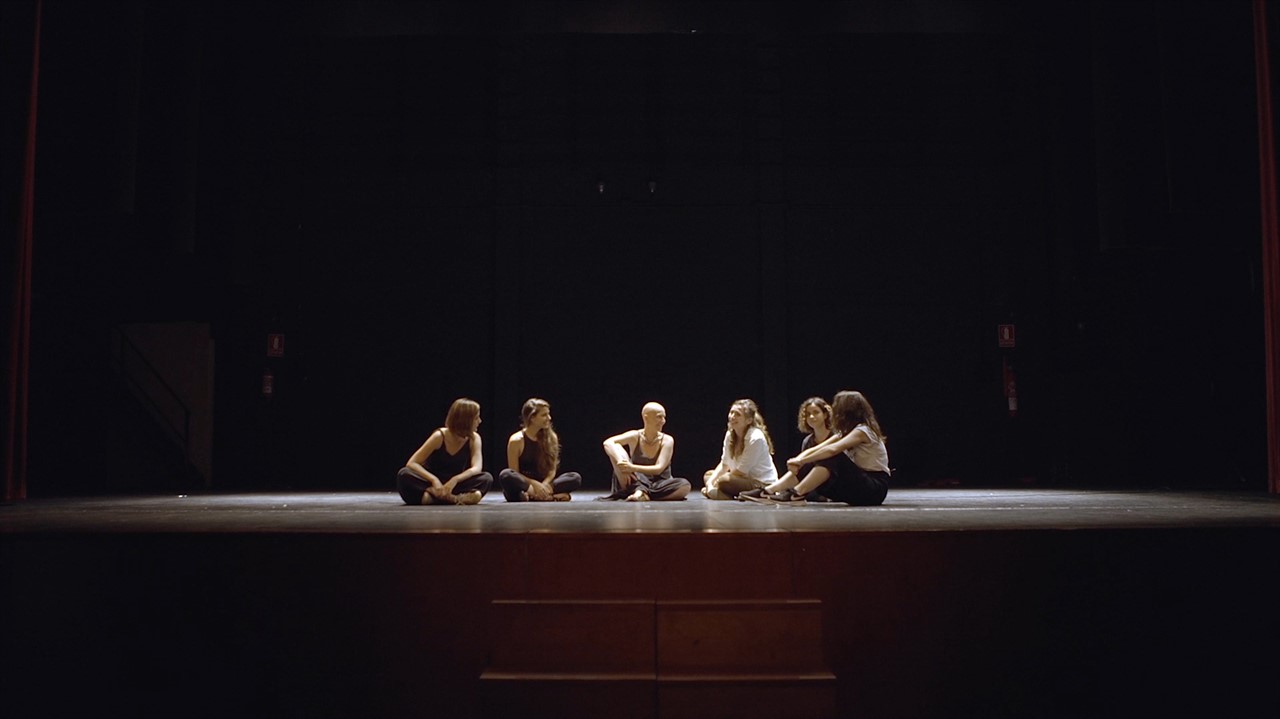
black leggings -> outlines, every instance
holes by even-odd
[[[889,474],[881,471],[868,471],[858,467],[846,454],[842,452],[832,457],[819,461],[815,464],[826,469],[831,473],[829,479],[813,491],[832,500],[860,506],[874,506],[882,504],[887,495]]]
[[[404,502],[410,505],[421,505],[424,492],[432,486],[430,482],[420,477],[408,467],[403,467],[397,474],[397,487]],[[473,491],[480,491],[482,496],[488,492],[492,485],[493,479],[492,475],[486,471],[475,476],[457,483],[453,489],[452,494],[458,495]]]
[[[528,501],[524,493],[530,484],[518,474],[509,468],[501,471],[498,480],[507,501],[512,502]],[[554,494],[568,494],[582,487],[582,476],[576,472],[566,472],[556,477],[552,483]]]

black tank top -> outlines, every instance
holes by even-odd
[[[520,474],[532,479],[541,480],[545,479],[539,465],[543,454],[540,443],[530,439],[526,434],[523,446],[518,462]]]
[[[640,437],[637,437],[635,446],[630,453],[631,463],[638,465],[652,465],[658,461],[658,457],[649,457],[644,454],[642,448],[642,441]],[[672,479],[672,473],[669,463],[660,474],[651,477],[651,479]],[[663,444],[659,443],[659,455]]]
[[[451,455],[447,452],[443,435],[441,446],[426,458],[425,468],[442,481],[446,481],[469,468],[471,464],[470,439],[469,436],[457,453]],[[442,436],[445,431],[441,431]]]
[[[800,452],[803,452],[815,445],[815,435],[811,432],[806,435],[802,441]]]

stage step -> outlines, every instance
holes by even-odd
[[[764,675],[782,672],[809,674],[824,671],[827,666],[823,656],[821,603],[816,600],[783,600],[779,601],[664,601],[657,604],[658,675],[716,674],[721,675]]]
[[[534,673],[513,674],[485,671],[481,678],[481,703],[485,717],[492,719],[506,719],[514,717],[569,719],[650,719],[659,716],[653,676],[589,674],[573,675],[538,674]]]
[[[806,676],[786,675],[763,677],[743,676],[659,677],[658,713],[654,715],[666,719],[706,719],[710,717],[733,717],[739,719],[822,719],[836,716],[836,679],[829,671]]]
[[[835,679],[823,657],[821,604],[818,600],[740,601],[544,601],[499,600],[491,603],[489,665],[480,678],[487,716],[529,715],[567,717],[602,715],[632,717],[830,717],[835,712]]]
[[[532,673],[543,675],[605,675],[632,674],[652,678],[655,665],[655,650],[653,635],[655,607],[653,601],[544,601],[496,600],[492,602],[488,626],[491,640],[488,671],[504,674]]]

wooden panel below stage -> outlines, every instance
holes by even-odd
[[[493,600],[819,600],[824,654],[836,679],[836,714],[861,717],[1006,716],[1273,716],[1279,714],[1269,654],[1280,644],[1280,619],[1275,615],[1280,529],[1240,528],[897,532],[384,534],[334,533],[9,533],[0,546],[4,587],[3,691],[6,716],[195,716],[199,717],[482,716],[484,704],[478,677],[489,663]],[[786,707],[795,689],[782,689],[759,698]]]

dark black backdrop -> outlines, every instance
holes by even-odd
[[[503,443],[526,396],[549,399],[565,446],[565,467],[607,485],[601,438],[635,425],[644,400],[663,401],[679,444],[675,471],[693,477],[716,462],[728,403],[749,396],[761,403],[782,459],[798,447],[793,413],[804,397],[860,388],[876,403],[902,483],[1265,487],[1262,342],[1253,56],[1249,2],[995,3],[755,3],[470,4],[466,3],[81,3],[46,1],[38,166],[30,494],[174,488],[93,463],[112,415],[104,338],[115,322],[195,319],[212,323],[217,350],[215,489],[382,488],[458,395],[483,403],[487,466],[503,466]],[[1020,415],[1006,414],[996,325],[1016,321]],[[265,358],[265,334],[286,333],[286,358]],[[259,394],[265,368],[275,372],[275,397]]]

